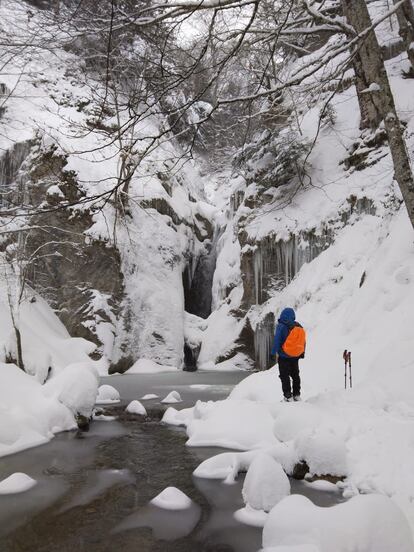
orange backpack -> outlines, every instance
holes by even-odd
[[[303,327],[299,323],[295,322],[295,325],[291,328],[285,341],[282,346],[282,351],[290,357],[299,358],[304,354],[306,345],[306,333]]]

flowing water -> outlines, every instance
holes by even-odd
[[[145,376],[114,376],[103,381],[119,389],[123,402],[111,411],[119,417],[114,421],[95,421],[88,432],[69,432],[58,435],[48,444],[0,459],[0,480],[15,472],[24,472],[37,480],[38,484],[26,493],[0,496],[0,552],[191,552],[253,552],[259,550],[261,543],[261,530],[238,523],[233,516],[234,511],[243,506],[241,491],[243,479],[230,486],[218,481],[193,478],[192,473],[201,460],[218,453],[221,449],[207,448],[192,449],[185,446],[185,433],[180,429],[166,427],[159,423],[162,407],[158,400],[145,402],[150,414],[146,420],[123,413],[125,403],[151,392],[162,397],[173,389],[179,390],[184,400],[180,407],[192,404],[198,399],[219,399],[225,397],[233,385],[246,376],[242,373],[181,373]],[[184,511],[166,511],[147,504],[150,500],[168,486],[176,486],[190,497],[196,505]],[[291,491],[306,494],[317,504],[328,506],[338,501],[335,495],[308,489],[301,483],[295,481]]]

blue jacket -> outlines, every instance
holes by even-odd
[[[273,346],[272,348],[271,355],[275,355],[276,353],[282,357],[287,358],[291,358],[282,351],[282,347],[288,335],[289,331],[295,323],[295,311],[291,308],[286,308],[282,310],[279,318],[275,333]]]

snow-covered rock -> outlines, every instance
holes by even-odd
[[[347,476],[347,452],[345,444],[345,440],[325,427],[321,428],[317,428],[310,433],[305,433],[295,441],[296,450],[299,459],[305,459],[310,469],[310,474],[320,475],[324,475],[328,474],[336,476]]]
[[[177,391],[173,390],[161,401],[161,403],[166,404],[173,404],[177,403],[182,402],[181,396],[180,395]]]
[[[17,472],[0,481],[0,495],[15,494],[27,491],[36,485],[37,481],[32,478],[24,473]]]
[[[139,400],[150,400],[157,399],[158,397],[158,395],[150,393],[151,394],[147,394],[140,398],[142,399]]]
[[[180,490],[174,487],[167,487],[158,495],[151,500],[150,503],[160,508],[171,510],[183,510],[191,507],[193,501],[184,493]]]
[[[354,497],[347,502],[328,508],[317,507],[306,497],[299,495],[291,495],[280,502],[271,511],[265,523],[263,534],[263,552],[271,552],[285,550],[289,552],[295,550],[297,546],[314,546],[318,552],[384,552],[396,551],[401,552],[414,552],[414,545],[411,530],[400,509],[388,497],[379,495],[362,495]]]
[[[112,386],[105,384],[99,387],[98,391],[98,395],[96,400],[96,404],[100,405],[101,404],[109,404],[116,403],[120,402],[120,395],[118,391]]]
[[[281,500],[290,494],[290,483],[288,478],[280,464],[273,459],[270,455],[262,453],[255,456],[247,472],[243,487],[242,494],[245,504],[256,510],[261,510],[268,512]]]
[[[0,363],[0,456],[17,452],[21,450],[48,442],[57,432],[76,428],[73,412],[54,395],[48,396],[44,388],[34,377],[30,376],[14,365]]]
[[[127,406],[125,410],[129,413],[134,414],[145,416],[147,415],[147,413],[145,407],[137,400],[132,400]]]
[[[54,396],[72,411],[74,415],[80,414],[88,418],[92,415],[92,412],[97,399],[98,391],[99,379],[92,363],[82,363],[70,364],[56,375],[47,381],[44,387],[45,394],[49,396]]]

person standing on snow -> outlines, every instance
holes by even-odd
[[[306,343],[306,334],[304,328],[294,319],[296,318],[295,311],[291,308],[284,308],[281,313],[278,322],[275,333],[273,347],[271,352],[271,356],[279,366],[279,376],[282,384],[282,388],[285,401],[300,401],[301,382],[299,371],[299,359],[304,358]]]

